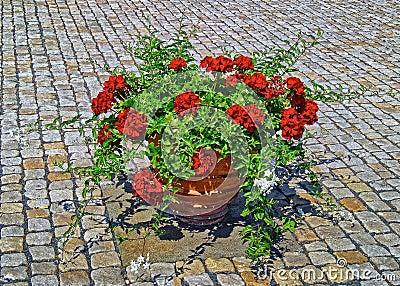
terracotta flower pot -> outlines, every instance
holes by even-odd
[[[195,176],[183,181],[173,183],[173,187],[179,188],[179,191],[174,195],[179,203],[170,203],[169,212],[177,216],[183,222],[195,225],[209,225],[221,222],[228,211],[228,206],[237,196],[244,179],[239,179],[237,171],[231,168],[231,157],[227,156],[216,163],[214,168],[206,177]],[[159,140],[161,136],[157,135],[155,139],[151,138],[147,141],[150,143],[153,142],[155,146],[159,145]],[[159,179],[160,183],[166,183],[165,180]],[[214,161],[217,162],[217,154]]]

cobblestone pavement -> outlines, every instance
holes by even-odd
[[[268,285],[272,280],[283,285],[346,283],[346,275],[329,275],[328,269],[359,271],[361,277],[353,280],[355,285],[400,285],[400,124],[400,44],[400,4],[395,0],[381,1],[358,0],[348,1],[236,1],[177,0],[167,1],[121,0],[1,0],[1,129],[0,284],[19,285],[124,285],[153,285],[152,281],[158,285],[239,285]],[[294,40],[298,32],[313,33],[319,28],[325,31],[321,44],[303,58],[299,67],[304,75],[323,84],[345,83],[354,88],[363,83],[387,90],[393,88],[395,93],[384,92],[378,97],[365,97],[349,103],[321,104],[316,138],[309,141],[308,147],[318,158],[324,158],[316,167],[326,191],[339,201],[350,218],[336,223],[319,216],[307,216],[295,235],[284,237],[282,257],[273,259],[274,269],[313,269],[324,278],[311,282],[304,277],[293,279],[275,272],[272,277],[257,281],[244,258],[230,256],[196,259],[190,264],[183,262],[158,262],[137,284],[121,259],[121,253],[114,237],[106,231],[110,218],[108,210],[101,200],[89,210],[97,215],[84,220],[68,248],[72,253],[60,254],[57,240],[66,229],[76,203],[81,197],[82,181],[62,173],[55,163],[67,160],[77,166],[90,165],[89,148],[79,135],[77,126],[61,132],[52,130],[27,133],[27,124],[41,120],[47,124],[59,115],[64,121],[82,113],[84,119],[90,117],[90,98],[96,96],[108,74],[88,59],[94,59],[99,63],[133,69],[134,61],[124,50],[123,45],[133,40],[136,33],[135,25],[141,32],[148,18],[164,37],[174,31],[178,24],[174,19],[184,14],[186,22],[198,24],[198,36],[194,40],[198,58],[207,54],[219,55],[223,46],[230,50],[247,53],[273,46],[285,46],[284,40]],[[341,268],[336,264],[339,258],[347,259],[347,265]],[[379,274],[383,280],[372,280]]]

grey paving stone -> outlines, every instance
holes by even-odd
[[[35,232],[31,233],[28,233],[26,236],[26,243],[29,245],[41,245],[50,244],[53,236],[54,235],[50,232]]]
[[[32,219],[28,219],[28,231],[42,231],[49,230],[51,229],[51,225],[49,220],[48,219],[38,218],[30,218]]]
[[[52,286],[60,284],[56,275],[36,275],[31,278],[31,282],[32,286]]]
[[[12,253],[8,254],[2,254],[1,258],[1,262],[0,264],[2,268],[5,267],[12,267],[16,266],[25,265],[27,264],[27,260],[25,254],[21,253]]]
[[[244,286],[245,284],[241,277],[239,275],[235,274],[217,274],[217,280],[220,286]]]
[[[1,237],[18,236],[23,236],[24,234],[24,229],[22,227],[16,226],[7,226],[9,227],[4,227],[2,228],[0,234],[1,232]]]
[[[205,273],[202,274],[194,275],[187,276],[183,278],[182,282],[183,286],[213,286],[214,284],[211,279],[209,275]]]
[[[313,265],[321,265],[332,264],[336,263],[336,258],[331,254],[327,252],[323,251],[319,251],[317,252],[309,252],[308,254]]]
[[[121,285],[125,284],[121,271],[121,269],[117,267],[107,267],[103,268],[100,268],[92,271],[91,274],[91,278],[94,283],[94,285]]]
[[[346,238],[330,238],[325,240],[329,247],[334,251],[340,251],[355,250],[356,248],[356,246],[352,243],[350,239]]]
[[[50,246],[31,246],[33,247],[29,247],[29,251],[32,257],[33,261],[37,261],[50,260],[55,258],[55,255],[54,248]]]
[[[28,278],[27,269],[27,267],[25,266],[20,266],[16,267],[2,267],[0,272],[2,277],[7,277],[9,281],[10,280],[24,280]]]
[[[152,265],[151,263],[150,271],[152,279],[156,278],[154,277],[174,276],[175,274],[175,267],[174,263],[153,263]]]
[[[390,254],[384,247],[377,245],[362,245],[361,247],[362,251],[370,257],[381,256],[390,256]]]

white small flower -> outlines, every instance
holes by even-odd
[[[138,271],[140,264],[138,264],[134,261],[132,261],[130,268],[132,272],[134,272],[136,275],[138,272]]]
[[[145,270],[150,269],[150,263],[149,263],[146,261],[143,265],[143,269]]]
[[[139,265],[143,263],[145,261],[143,256],[141,255],[140,255],[137,260],[137,263],[139,263]]]
[[[262,178],[260,179],[256,178],[254,182],[254,186],[259,187],[261,191],[267,193],[265,194],[269,194],[271,191],[271,187],[273,186],[272,182],[268,179],[266,178]]]

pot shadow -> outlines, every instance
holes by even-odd
[[[165,232],[158,238],[163,241],[174,241],[178,242],[182,240],[187,236],[198,234],[208,234],[197,241],[190,251],[191,253],[187,258],[186,264],[198,258],[203,258],[208,249],[214,248],[219,240],[228,239],[233,235],[239,237],[237,233],[237,229],[243,228],[247,225],[256,223],[250,216],[242,217],[241,214],[245,205],[245,199],[240,192],[238,198],[231,203],[229,207],[229,211],[221,222],[214,225],[196,226],[185,223],[172,215],[166,214],[169,218],[168,223],[162,225],[160,230]],[[307,181],[307,177],[305,171],[294,165],[287,168],[277,168],[276,171],[280,184],[271,192],[270,196],[276,200],[274,207],[274,217],[280,219],[283,217],[301,217],[307,215],[320,215],[321,212],[312,200],[304,197],[304,194],[308,194],[312,187]],[[141,229],[141,227],[148,226],[152,216],[145,215],[152,207],[133,196],[132,185],[122,177],[115,185],[121,189],[121,194],[114,194],[114,196],[105,198],[106,204],[119,200],[123,200],[120,205],[121,210],[116,217],[110,217],[111,223],[110,227],[119,227],[127,233],[133,228]],[[276,257],[282,257],[285,251],[300,251],[300,248],[293,234],[289,232],[288,236],[281,236],[275,240],[271,249],[269,259],[272,260]],[[335,159],[330,159],[326,160],[319,160],[316,164],[328,164],[335,161]],[[133,215],[148,219],[138,220],[132,220]],[[293,184],[292,180],[297,178],[297,181]]]

